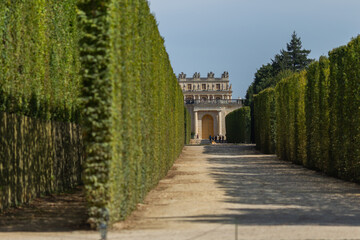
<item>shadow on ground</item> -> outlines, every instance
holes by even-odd
[[[85,230],[90,230],[89,226],[86,222],[88,217],[86,213],[87,211],[85,199],[83,195],[83,191],[79,188],[72,192],[58,195],[53,195],[35,199],[30,204],[15,208],[9,209],[0,215],[0,232],[61,232]]]
[[[320,173],[286,162],[278,160],[275,155],[263,155],[256,151],[253,145],[214,145],[205,147],[204,154],[210,154],[208,161],[211,165],[211,174],[220,188],[226,192],[227,202],[232,203],[234,207],[228,209],[230,213],[222,215],[206,215],[186,217],[186,221],[213,223],[227,223],[232,224],[236,221],[239,225],[310,225],[339,226],[360,226],[360,185],[328,177]]]

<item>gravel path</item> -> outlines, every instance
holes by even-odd
[[[254,145],[225,145],[186,146],[182,154],[169,172],[168,176],[162,180],[156,188],[148,194],[144,204],[139,204],[138,209],[124,222],[117,223],[109,234],[108,239],[122,239],[190,240],[235,239],[235,228],[238,232],[237,239],[337,239],[360,239],[360,185],[339,180],[324,176],[320,173],[306,169],[302,167],[278,160],[275,155],[263,155],[254,150]],[[99,239],[99,235],[95,232],[87,231],[38,232],[19,232],[0,232],[0,239]]]

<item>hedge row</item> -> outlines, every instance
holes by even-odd
[[[275,153],[275,136],[276,128],[275,105],[275,91],[273,88],[269,88],[262,91],[258,94],[254,96],[254,104],[255,136],[255,140],[258,144],[256,145],[257,149],[265,153]]]
[[[83,34],[80,44],[81,58],[83,70],[82,75],[84,85],[82,94],[84,109],[83,113],[85,136],[84,142],[87,156],[84,173],[84,181],[88,200],[90,207],[90,223],[95,226],[104,220],[104,212],[109,211],[111,222],[125,218],[167,172],[180,152],[185,142],[185,132],[183,96],[176,77],[170,64],[169,58],[164,46],[164,41],[159,33],[156,21],[150,10],[146,0],[124,0],[120,1],[110,0],[81,0],[78,5]]]
[[[305,100],[306,112],[306,132],[307,142],[306,149],[308,158],[307,165],[309,168],[320,169],[328,173],[328,169],[331,168],[330,163],[328,160],[329,156],[329,89],[329,73],[330,75],[329,59],[325,57],[320,57],[319,61],[312,63],[307,70],[307,80]]]
[[[191,135],[191,116],[189,112],[185,106],[184,107],[184,122],[185,126],[184,124],[185,136],[185,144],[189,144],[190,143]]]
[[[250,143],[251,125],[250,107],[243,107],[228,114],[225,119],[226,126],[226,130],[227,134],[226,133],[227,142],[234,143]]]
[[[294,74],[290,77],[283,79],[276,85],[275,92],[276,134],[276,153],[282,159],[305,165],[310,168],[320,170],[330,175],[353,181],[360,182],[360,81],[360,35],[347,45],[340,47],[329,52],[329,58],[320,57],[319,61],[313,62],[306,71]],[[262,121],[264,118],[268,119],[267,103],[262,102],[256,104],[257,120],[258,135],[267,129],[270,124],[268,120]],[[257,96],[258,100],[267,101],[264,91]],[[261,147],[263,138],[259,137],[257,142]],[[262,112],[266,117],[260,118]],[[266,145],[270,143],[268,138]]]
[[[79,118],[79,104],[78,100],[80,87],[80,78],[79,74],[80,64],[78,49],[78,42],[79,38],[76,11],[76,0],[65,0],[61,1],[55,0],[32,0],[30,1],[2,1],[0,9],[0,111],[19,114],[49,120],[54,120],[78,122]]]
[[[282,80],[276,85],[275,90],[276,133],[276,152],[281,159],[287,160],[299,164],[306,164],[306,139],[305,116],[305,103],[304,103],[306,79],[306,72],[304,71],[299,73],[295,73],[291,76]]]
[[[82,147],[79,127],[66,122],[79,122],[80,117],[79,110],[80,78],[79,72],[80,64],[78,49],[78,33],[77,26],[76,5],[74,0],[56,1],[34,0],[30,1],[3,1],[0,5],[0,171],[0,210],[26,202],[32,198],[46,193],[63,191],[78,185],[81,179]]]
[[[360,36],[354,39],[346,46],[335,49],[329,53],[330,66],[329,87],[329,99],[328,103],[329,119],[329,158],[331,167],[327,170],[330,174],[338,176],[342,178],[359,182],[360,180],[360,116]]]
[[[0,113],[0,212],[6,208],[29,202],[33,197],[38,197],[42,194],[48,193],[59,192],[76,187],[81,183],[81,167],[83,159],[81,135],[80,128],[73,123],[62,123],[51,121],[44,121],[14,114]]]

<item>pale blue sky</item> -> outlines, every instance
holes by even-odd
[[[154,14],[159,24],[160,33],[165,39],[166,49],[170,56],[171,63],[176,74],[183,72],[190,76],[195,72],[200,72],[202,77],[212,70],[218,78],[225,71],[229,72],[230,80],[233,85],[233,98],[244,97],[247,89],[253,80],[254,73],[261,65],[269,62],[290,40],[292,32],[295,30],[301,39],[304,48],[312,50],[310,57],[317,59],[320,55],[327,55],[328,51],[334,48],[345,44],[360,33],[360,0],[220,0],[149,0],[151,10]]]

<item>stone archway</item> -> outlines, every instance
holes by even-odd
[[[202,119],[202,138],[204,139],[208,139],[210,135],[213,136],[214,136],[214,121],[213,117],[207,114],[208,115],[204,115]]]

